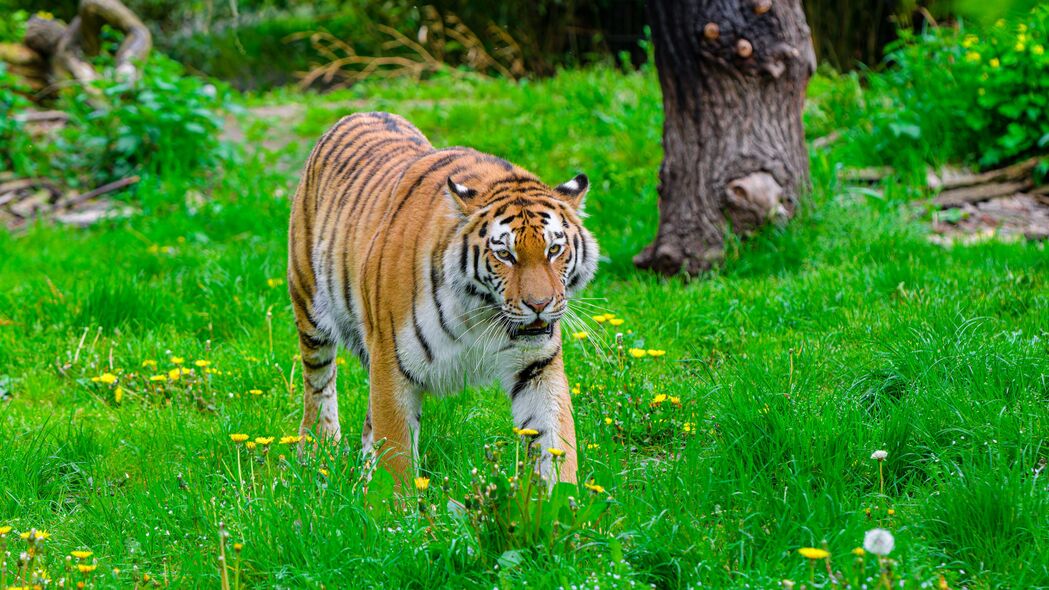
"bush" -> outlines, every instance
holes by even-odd
[[[0,60],[0,171],[11,170],[19,174],[29,173],[32,169],[32,161],[33,143],[22,122],[16,119],[15,114],[29,105],[29,101],[22,95],[29,90],[23,86],[19,78],[9,72],[5,63]]]
[[[224,113],[232,108],[229,91],[195,77],[185,76],[181,64],[155,53],[150,58],[137,82],[117,81],[110,70],[92,85],[96,93],[72,90],[61,98],[61,108],[70,114],[69,123],[54,145],[58,154],[56,166],[72,179],[85,176],[99,183],[147,170],[163,169],[186,172],[215,166],[228,152],[221,140]]]
[[[872,126],[864,144],[883,160],[891,162],[914,155],[916,145],[924,145],[927,152],[920,155],[923,160],[933,162],[948,160],[977,163],[985,167],[1003,165],[1034,154],[1049,152],[1049,58],[1046,35],[1049,24],[1049,6],[1039,6],[1030,11],[1020,22],[1008,25],[1001,20],[982,31],[969,31],[962,28],[932,28],[922,35],[902,34],[900,41],[892,46],[888,59],[892,67],[870,79],[872,96],[877,97],[872,107]]]

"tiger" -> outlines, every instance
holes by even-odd
[[[363,450],[400,481],[418,472],[422,396],[449,395],[467,386],[500,383],[509,397],[515,431],[529,437],[538,470],[547,481],[576,482],[578,465],[572,402],[563,362],[560,321],[571,297],[593,280],[598,264],[598,242],[581,224],[589,180],[584,173],[552,188],[530,172],[499,157],[464,147],[434,148],[420,130],[399,115],[373,111],[343,117],[320,138],[309,155],[293,200],[289,226],[287,282],[297,330],[304,384],[301,435],[337,441],[341,439],[336,386],[338,345],[352,352],[368,372],[369,396],[361,437]]]

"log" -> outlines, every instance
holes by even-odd
[[[951,176],[946,174],[941,180],[940,186],[945,190],[982,184],[995,183],[1006,181],[1014,181],[1030,177],[1034,169],[1044,157],[1033,157],[1000,169],[991,170],[980,174],[960,175]]]
[[[998,182],[973,186],[968,186],[944,191],[934,199],[932,203],[942,208],[958,207],[970,203],[975,203],[993,198],[1011,195],[1026,190],[1032,186],[1030,179],[1011,182]]]

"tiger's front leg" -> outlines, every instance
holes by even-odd
[[[559,343],[556,352],[528,364],[512,375],[504,385],[510,397],[514,424],[521,430],[533,430],[538,432],[531,443],[537,453],[540,473],[552,485],[557,477],[562,482],[576,483],[577,479],[577,464],[576,441],[571,399]],[[549,452],[550,448],[564,450],[564,456],[557,459]]]
[[[394,350],[390,349],[371,355],[369,405],[365,426],[366,430],[362,438],[364,454],[370,454],[373,450],[379,454],[380,465],[392,474],[399,488],[402,481],[412,475],[413,463],[417,462],[422,388],[403,373]]]

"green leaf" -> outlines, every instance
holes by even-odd
[[[508,550],[501,554],[497,559],[498,564],[502,570],[513,570],[522,564],[525,560],[525,556],[522,550],[514,549],[516,550]]]

